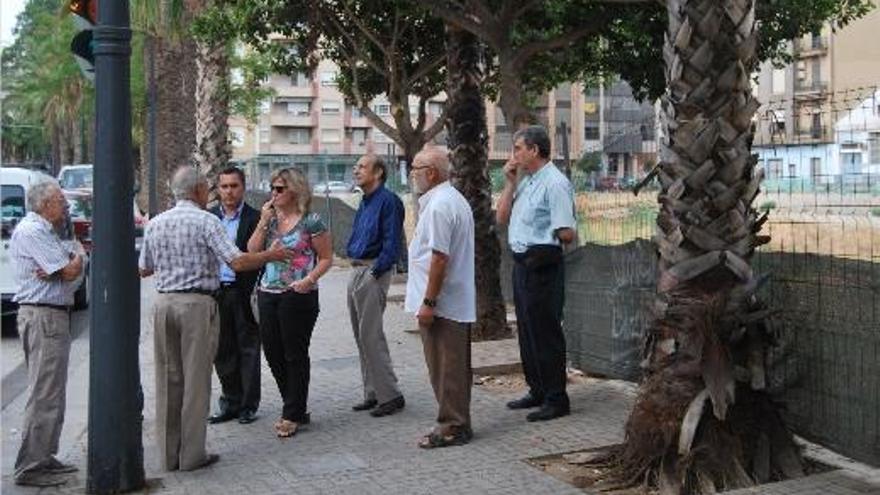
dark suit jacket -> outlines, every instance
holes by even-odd
[[[244,203],[238,228],[235,243],[238,248],[243,252],[247,251],[247,244],[259,221],[260,213],[246,203]],[[236,281],[245,294],[250,295],[259,275],[260,270],[236,273]],[[222,220],[223,216],[222,209],[222,205],[219,204],[210,210]]]

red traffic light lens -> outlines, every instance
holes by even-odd
[[[97,24],[97,0],[70,0],[68,8],[70,12],[87,20],[93,24]]]

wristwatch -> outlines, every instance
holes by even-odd
[[[432,299],[425,297],[427,298],[424,298],[422,303],[426,306],[432,308],[436,307],[437,302],[436,299]]]

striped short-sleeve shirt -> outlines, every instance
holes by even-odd
[[[175,207],[155,217],[149,222],[145,231],[139,262],[140,268],[154,271],[156,289],[162,292],[196,289],[207,290],[215,290],[219,288],[219,271],[220,261],[227,263],[240,256],[241,252],[227,236],[225,228],[216,216],[188,200],[180,200]]]
[[[58,236],[51,223],[35,212],[29,212],[18,224],[12,234],[9,247],[18,289],[12,300],[21,304],[47,304],[69,306],[73,304],[73,296],[82,279],[71,281],[64,281],[57,275],[50,277],[47,281],[36,276],[38,268],[47,274],[55,274],[70,263],[72,251]]]

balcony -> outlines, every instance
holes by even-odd
[[[802,38],[795,40],[793,45],[795,55],[800,58],[804,58],[824,55],[828,49],[828,38],[824,36],[814,36],[807,39]]]
[[[794,89],[795,98],[800,99],[822,98],[828,90],[828,83],[823,81],[796,81]]]
[[[272,112],[269,116],[269,124],[272,126],[295,127],[317,127],[318,123],[318,118],[317,111],[313,110],[307,113],[304,112],[296,114],[284,112]]]
[[[829,130],[827,126],[819,125],[813,125],[811,126],[806,126],[802,128],[795,128],[794,135],[795,141],[801,143],[807,142],[808,143],[830,141]]]

